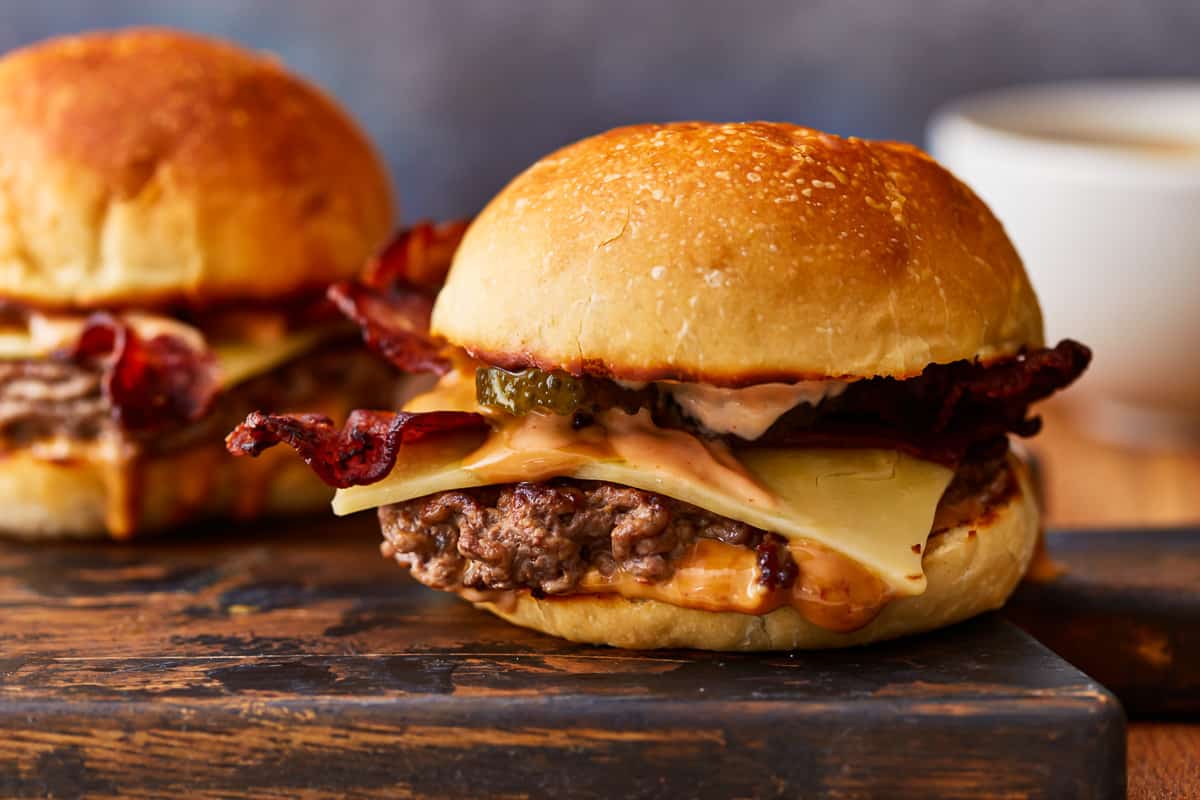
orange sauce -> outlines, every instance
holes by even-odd
[[[657,600],[678,606],[713,611],[734,611],[747,614],[765,614],[787,601],[780,592],[759,584],[755,550],[729,545],[714,540],[700,539],[694,542],[689,553],[678,562],[672,576],[665,581],[643,582],[629,574],[619,570],[607,576],[594,569],[586,574],[579,585],[580,593],[618,593],[625,597]]]
[[[571,417],[536,413],[518,418],[494,431],[480,448],[463,459],[463,467],[473,473],[485,483],[535,482],[571,474],[584,464],[597,459],[612,458],[612,451],[602,429],[592,426],[579,431],[572,430]]]
[[[734,494],[752,504],[769,508],[777,505],[778,499],[753,477],[722,442],[704,440],[684,431],[657,427],[653,422],[648,411],[643,409],[633,416],[619,411],[609,411],[599,416],[599,423],[606,429],[611,448],[624,460],[666,471],[674,475],[683,476],[698,484],[716,488],[725,493]]]
[[[725,544],[714,540],[700,539],[693,543],[690,551],[679,561],[672,576],[664,581],[644,582],[620,570],[608,576],[591,569],[579,584],[579,593],[616,593],[628,598],[651,599],[682,607],[710,611],[763,615],[788,604],[813,624],[833,631],[850,632],[870,623],[892,597],[880,578],[847,557],[814,543],[789,542],[789,549],[799,568],[799,576],[791,589],[773,589],[761,584],[756,551],[745,547]]]
[[[834,550],[811,543],[790,542],[789,549],[799,569],[799,576],[792,589],[791,604],[808,620],[819,627],[842,632],[857,630],[873,620],[892,597],[883,580],[854,560]]]

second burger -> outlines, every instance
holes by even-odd
[[[319,410],[341,416],[356,406],[390,405],[396,376],[357,345],[358,333],[324,297],[328,284],[353,277],[393,230],[395,211],[386,168],[361,130],[331,99],[268,58],[219,41],[167,30],[143,29],[62,37],[15,51],[0,59],[0,509],[0,532],[25,537],[128,536],[208,517],[242,518],[326,507],[331,491],[289,459],[236,463],[225,457],[221,442],[229,427],[255,408]]]

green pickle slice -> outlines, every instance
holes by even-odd
[[[561,415],[572,414],[588,401],[588,391],[584,381],[565,372],[528,369],[516,373],[495,367],[481,367],[476,370],[476,387],[477,399],[481,406],[499,409],[518,416],[537,411],[549,412]]]

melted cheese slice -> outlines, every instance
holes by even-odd
[[[257,337],[249,340],[207,342],[202,332],[196,328],[174,319],[144,313],[131,312],[120,315],[143,339],[165,334],[182,339],[197,349],[208,347],[216,358],[226,387],[236,385],[256,376],[263,374],[313,348],[322,342],[351,329],[346,323],[335,323],[290,332],[282,331],[274,335]],[[86,318],[78,315],[52,315],[31,313],[28,329],[9,328],[0,330],[0,359],[38,359],[72,346],[86,323]]]
[[[644,413],[630,417],[617,411],[598,416],[598,424],[575,432],[565,419],[535,415],[506,419],[481,442],[480,436],[453,437],[406,447],[392,473],[380,483],[338,491],[332,507],[339,516],[444,491],[521,480],[539,481],[558,476],[616,483],[662,494],[784,536],[794,543],[817,543],[849,557],[877,574],[897,596],[917,595],[926,589],[921,560],[937,504],[954,473],[950,469],[891,450],[746,448],[735,453],[682,432],[656,429]]]

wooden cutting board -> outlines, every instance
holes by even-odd
[[[676,651],[643,653],[579,646],[506,625],[456,599],[419,587],[377,554],[378,529],[370,515],[348,522],[192,535],[140,545],[0,545],[0,796],[339,796],[730,797],[808,796],[922,798],[934,796],[1121,797],[1124,789],[1124,716],[1110,693],[1003,619],[990,617],[913,640],[843,652],[736,656]]]
[[[1066,531],[1054,532],[1047,537],[1047,548],[1058,569],[1043,580],[1026,580],[1005,608],[1005,615],[1114,692],[1131,714],[1200,714],[1200,526],[1141,530],[1133,529]]]

